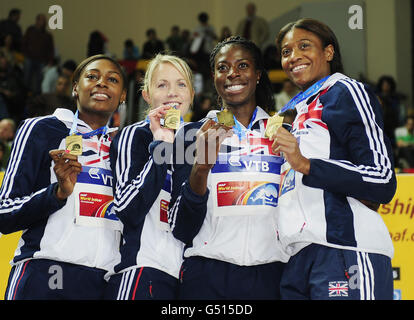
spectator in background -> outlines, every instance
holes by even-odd
[[[68,60],[60,67],[57,63],[51,68],[47,69],[47,70],[44,74],[42,84],[42,93],[50,93],[54,92],[56,87],[59,76],[63,76],[71,79],[72,75],[76,68],[76,63],[72,60]]]
[[[53,92],[55,87],[56,82],[59,75],[59,57],[54,57],[53,61],[51,65],[47,65],[43,70],[43,74],[41,86],[41,93],[46,93]]]
[[[394,157],[395,155],[396,147],[397,147],[396,143],[395,130],[398,126],[398,114],[392,104],[390,99],[388,99],[382,95],[377,95],[377,97],[379,101],[382,108],[384,123],[384,132],[390,140],[394,153]]]
[[[277,94],[275,94],[275,100],[276,104],[275,105],[276,112],[280,111],[284,105],[286,105],[299,91],[298,89],[290,79],[285,79],[283,83],[283,86],[281,92]]]
[[[12,67],[19,67],[15,56],[16,52],[17,51],[13,49],[13,38],[12,34],[8,33],[4,38],[3,44],[0,47],[0,53],[4,55],[4,56]]]
[[[152,59],[155,55],[164,51],[164,45],[162,41],[157,38],[157,34],[155,28],[151,28],[146,31],[147,40],[144,44],[143,49],[142,59]]]
[[[184,42],[182,37],[180,34],[180,30],[179,26],[175,25],[171,28],[171,32],[170,36],[166,39],[166,43],[168,47],[168,48],[173,54],[177,54],[181,55]]]
[[[43,14],[37,14],[35,24],[29,27],[28,28],[23,38],[23,53],[25,57],[24,64],[24,82],[27,88],[34,94],[38,94],[41,92],[42,72],[43,68],[48,64],[52,64],[54,56],[54,43],[52,35],[46,29],[46,16]]]
[[[124,42],[123,59],[128,60],[138,60],[139,58],[139,51],[138,47],[134,44],[133,40],[129,39],[128,39]]]
[[[52,34],[46,30],[46,16],[43,14],[37,14],[35,24],[29,27],[24,35],[23,40],[24,68],[23,67],[24,77],[24,82],[27,88],[34,94],[39,94],[42,81],[42,69],[48,64],[52,64],[55,52]]]
[[[414,168],[414,116],[412,115],[407,117],[405,125],[396,129],[395,132],[397,146],[398,150],[397,152],[399,161],[399,165],[404,168]]]
[[[221,33],[219,41],[223,41],[227,38],[231,36],[232,36],[232,34],[230,28],[228,26],[224,26],[221,30]]]
[[[71,80],[66,75],[60,74],[57,80],[53,91],[32,97],[30,97],[27,103],[26,110],[26,116],[30,118],[40,116],[49,115],[54,113],[57,108],[63,108],[71,110],[74,114],[76,111],[76,105],[74,100],[70,94]]]
[[[8,161],[10,157],[11,147],[13,140],[15,136],[16,128],[16,124],[14,120],[9,118],[5,118],[1,120],[0,121],[0,142],[4,145],[3,154],[0,161],[0,165],[2,169],[3,172],[6,167]]]
[[[276,46],[272,44],[266,47],[263,54],[263,57],[265,65],[265,69],[268,71],[270,70],[281,69],[279,54]]]
[[[401,103],[402,95],[398,94],[396,88],[397,87],[395,79],[393,77],[386,75],[382,75],[379,79],[376,86],[377,94],[383,103],[387,105],[390,109],[396,116],[396,122],[397,120],[396,126],[400,126],[404,125],[405,119],[405,110]]]
[[[10,34],[13,40],[12,45],[12,49],[19,52],[21,51],[22,39],[22,32],[21,28],[18,23],[21,15],[21,10],[14,8],[9,11],[8,18],[0,21],[0,46],[3,46],[6,35]]]
[[[106,47],[107,39],[100,31],[96,30],[90,34],[87,50],[87,57],[93,56],[99,54],[107,54],[107,49]]]
[[[26,96],[26,92],[22,80],[22,76],[18,69],[12,67],[4,56],[0,53],[0,118],[9,117],[13,118],[16,123],[18,123],[24,119],[24,104]]]
[[[7,164],[7,160],[4,164],[3,161],[3,160],[6,150],[6,144],[4,142],[0,141],[0,171],[4,172],[6,168]]]
[[[209,17],[207,13],[203,12],[198,15],[199,24],[194,30],[192,36],[192,43],[190,49],[190,53],[192,58],[196,65],[196,70],[203,75],[203,88],[208,91],[213,91],[209,63],[210,52],[214,49],[216,42],[218,38],[216,34],[215,30],[213,26],[209,24]]]
[[[208,95],[200,95],[195,99],[194,104],[193,110],[191,114],[190,121],[192,122],[196,122],[204,118],[205,118],[209,111],[213,110],[213,99]]]
[[[264,43],[268,39],[269,35],[269,27],[267,21],[261,17],[256,16],[256,7],[254,3],[248,3],[246,6],[246,10],[247,16],[240,21],[237,27],[236,32],[237,35],[240,35],[252,41],[260,48],[262,48]]]
[[[183,42],[180,54],[179,55],[183,57],[187,57],[187,59],[190,55],[191,39],[191,34],[189,30],[187,29],[185,29],[181,31],[181,37]]]

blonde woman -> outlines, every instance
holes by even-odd
[[[117,215],[123,224],[123,242],[121,246],[121,262],[115,268],[115,274],[111,275],[106,296],[108,299],[131,300],[162,299],[176,299],[179,271],[182,261],[183,243],[173,237],[169,229],[167,213],[170,196],[171,182],[168,161],[163,160],[157,150],[172,150],[175,132],[161,124],[168,110],[173,108],[180,111],[182,117],[187,112],[193,100],[194,94],[191,71],[186,62],[176,56],[159,54],[149,63],[144,80],[142,95],[150,107],[146,120],[128,126],[115,138],[110,152],[111,158],[111,166],[114,172],[114,201]],[[164,159],[170,159],[167,155]]]

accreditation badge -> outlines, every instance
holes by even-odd
[[[82,171],[78,176],[73,193],[75,197],[75,210],[76,214],[75,223],[79,225],[88,226],[109,228],[110,229],[120,231],[122,230],[122,224],[118,219],[114,210],[112,184],[112,171],[103,168],[83,166]]]
[[[72,154],[78,156],[82,155],[82,136],[80,135],[72,134],[74,135],[70,135],[65,138],[66,150],[68,150],[70,154]]]
[[[280,168],[285,159],[274,155],[263,155],[259,154],[243,155],[219,154],[217,162],[211,171],[209,179],[210,187],[213,197],[213,215],[218,216],[229,216],[250,215],[269,214],[278,204],[278,198],[280,179]]]
[[[158,197],[155,203],[159,203],[159,218],[157,222],[159,229],[165,231],[170,232],[170,226],[168,220],[168,209],[170,201],[171,195],[171,171],[168,170],[167,175],[162,188]]]

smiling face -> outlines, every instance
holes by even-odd
[[[193,92],[185,76],[178,71],[171,63],[163,62],[158,65],[154,70],[151,79],[148,90],[143,90],[142,93],[144,100],[150,105],[152,109],[164,105],[168,105],[180,110],[182,116],[186,114],[193,100]]]
[[[331,73],[329,62],[333,59],[334,53],[333,46],[329,45],[323,48],[321,40],[313,33],[300,28],[293,28],[285,35],[281,43],[281,60],[282,68],[288,76],[301,90],[305,90],[313,84]]]
[[[126,91],[123,87],[123,81],[120,70],[110,61],[106,59],[100,59],[90,62],[84,69],[80,75],[79,80],[75,83],[74,90],[77,96],[78,106],[80,113],[86,113],[101,114],[109,119],[109,118],[119,105],[121,101],[124,101],[126,97]]]
[[[260,78],[260,72],[256,69],[253,57],[249,51],[238,45],[225,45],[217,54],[215,59],[214,74],[214,82],[217,92],[222,99],[224,106],[238,107],[243,106],[256,107],[256,100],[255,95],[257,83]]]

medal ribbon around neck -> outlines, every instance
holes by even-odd
[[[281,109],[279,113],[282,113],[288,110],[293,109],[294,109],[297,104],[318,92],[324,83],[330,76],[326,76],[315,83],[305,91],[304,92],[300,92],[294,97]]]
[[[103,134],[103,135],[107,133],[108,129],[108,127],[107,125],[87,133],[83,133],[77,132],[78,117],[79,111],[77,110],[74,116],[73,124],[72,125],[69,135],[81,135],[83,139],[84,138],[88,138],[92,137],[96,135]]]

